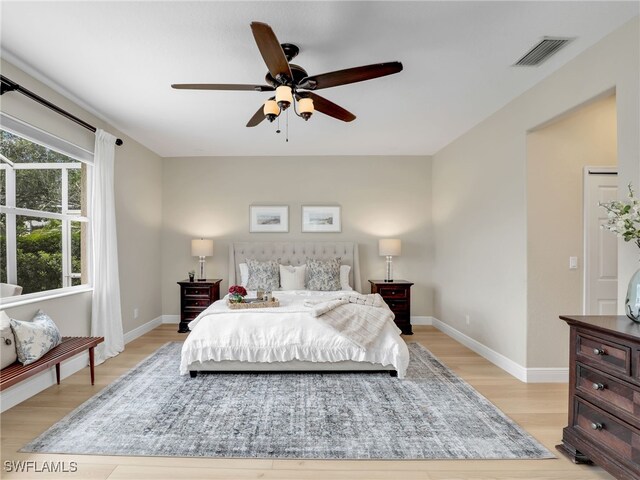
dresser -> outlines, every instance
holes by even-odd
[[[193,320],[196,316],[214,302],[220,299],[220,285],[221,279],[207,279],[203,281],[193,281],[185,280],[177,282],[180,286],[180,322],[178,332],[182,333],[189,332],[188,323]]]
[[[376,293],[380,294],[395,315],[395,323],[401,330],[403,334],[409,335],[413,335],[410,319],[410,312],[411,288],[414,284],[405,280],[395,280],[391,282],[387,282],[383,280],[369,280],[371,287],[371,293]]]
[[[562,444],[555,447],[577,463],[595,463],[619,479],[640,479],[640,325],[634,323],[625,316],[560,316],[570,327],[569,404],[568,426],[563,429]]]

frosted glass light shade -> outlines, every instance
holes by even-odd
[[[401,239],[379,239],[379,256],[401,256]]]
[[[192,256],[205,257],[213,255],[213,240],[205,239],[193,239],[191,245],[192,243]]]
[[[280,110],[275,100],[267,100],[264,105],[263,110],[264,115],[266,116],[269,121],[273,121],[280,113]]]
[[[301,115],[306,121],[310,118],[314,111],[313,99],[309,98],[300,98],[298,102],[298,109]]]
[[[289,107],[293,100],[292,91],[290,87],[285,85],[282,85],[276,88],[276,102],[280,109],[284,110]]]

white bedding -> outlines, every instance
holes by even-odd
[[[188,373],[190,363],[229,360],[251,362],[285,362],[293,360],[312,362],[333,362],[348,361],[369,362],[386,366],[393,365],[400,378],[404,377],[409,360],[408,348],[400,336],[400,331],[392,320],[388,322],[377,340],[368,349],[362,349],[310,314],[311,308],[304,306],[305,299],[326,299],[351,292],[315,292],[305,291],[279,291],[274,293],[281,306],[277,308],[230,310],[226,305],[226,297],[214,303],[189,324],[191,332],[183,344],[180,373]]]

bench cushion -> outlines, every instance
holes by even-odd
[[[13,319],[10,320],[12,329],[16,340],[16,349],[19,362],[25,365],[35,362],[51,349],[61,343],[62,337],[57,327],[51,318],[40,309],[31,321],[27,322]]]
[[[14,363],[17,359],[16,344],[13,332],[10,325],[10,318],[5,311],[0,311],[0,369],[4,368]]]

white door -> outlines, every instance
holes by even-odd
[[[588,167],[585,170],[584,197],[585,230],[584,309],[584,315],[617,315],[617,236],[601,228],[607,218],[606,210],[598,206],[598,202],[609,202],[617,199],[617,173],[615,168],[605,167],[600,168]]]

